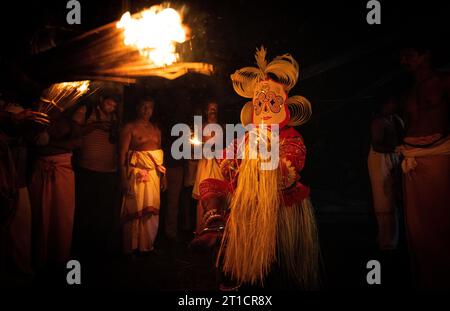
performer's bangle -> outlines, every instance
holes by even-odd
[[[210,224],[215,221],[219,221],[221,222],[223,221],[223,217],[222,216],[218,214],[214,214],[209,217],[208,218],[205,223],[205,227],[209,227]]]
[[[204,215],[202,219],[202,222],[205,223],[206,223],[206,220],[211,216],[217,214],[217,209],[212,209],[208,211],[204,214]]]

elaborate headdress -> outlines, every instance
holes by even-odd
[[[224,231],[218,262],[222,264],[223,271],[238,283],[260,284],[264,285],[264,280],[276,263],[288,272],[289,276],[305,288],[312,286],[316,278],[317,249],[314,216],[308,199],[299,197],[292,202],[285,201],[283,179],[286,169],[296,171],[291,161],[301,162],[304,150],[300,135],[283,140],[282,145],[272,145],[272,130],[264,134],[258,124],[273,125],[277,124],[281,128],[286,125],[294,126],[304,124],[311,116],[311,105],[307,99],[301,96],[288,97],[287,93],[294,87],[298,79],[299,67],[297,62],[288,54],[277,57],[268,64],[266,60],[266,50],[262,47],[256,51],[256,62],[258,67],[246,67],[236,71],[231,77],[235,91],[241,96],[254,99],[245,105],[241,113],[241,122],[245,125],[252,123],[258,125],[250,130],[248,135],[254,135],[271,148],[279,148],[281,157],[276,159],[280,165],[273,169],[262,170],[260,165],[264,160],[259,152],[256,159],[244,158],[239,165],[237,182],[230,199],[228,219]],[[247,151],[251,147],[247,140],[241,141]],[[289,157],[283,150],[298,150]],[[296,182],[297,187],[302,187]]]
[[[285,125],[296,126],[306,123],[309,119],[311,115],[311,104],[305,97],[296,95],[297,96],[288,97],[287,93],[295,86],[298,80],[299,70],[299,66],[297,62],[290,54],[285,54],[277,57],[269,63],[267,63],[266,56],[267,50],[263,47],[257,50],[255,55],[257,67],[245,67],[236,71],[231,77],[234,89],[240,96],[247,98],[254,98],[251,102],[246,103],[241,112],[241,121],[243,125],[254,123],[253,116],[259,112],[266,103],[272,112],[277,113],[284,110],[283,120],[280,123],[280,127]]]

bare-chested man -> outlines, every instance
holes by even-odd
[[[119,157],[120,163],[122,186],[124,197],[122,209],[122,217],[124,222],[123,235],[123,249],[125,254],[130,254],[135,251],[146,252],[152,251],[158,229],[160,200],[160,189],[165,190],[166,186],[165,169],[163,165],[163,152],[161,148],[161,133],[157,126],[149,121],[153,113],[154,103],[150,98],[144,98],[137,104],[137,117],[135,121],[127,124],[122,130],[120,140],[120,153]]]
[[[406,125],[406,135],[403,145],[398,149],[404,156],[402,167],[404,174],[404,194],[406,225],[408,242],[410,249],[414,280],[417,286],[425,288],[450,288],[450,180],[450,139],[448,135],[449,121],[450,77],[434,70],[432,66],[430,51],[426,49],[408,48],[401,51],[401,62],[414,78],[414,84],[406,93],[403,98],[404,117]]]

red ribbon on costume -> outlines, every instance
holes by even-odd
[[[304,199],[308,197],[310,193],[310,188],[306,186],[299,182],[296,182],[293,186],[283,190],[282,193],[283,200],[284,206],[291,206],[297,203],[301,203]]]
[[[199,186],[200,196],[201,200],[206,200],[211,198],[224,196],[228,194],[231,190],[230,185],[228,182],[216,179],[210,178],[209,178],[202,181]]]

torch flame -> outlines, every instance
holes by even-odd
[[[88,79],[83,81],[64,82],[53,84],[43,92],[39,105],[38,110],[40,112],[47,113],[54,108],[57,108],[62,111],[72,106],[85,94],[89,91],[90,82]]]
[[[80,96],[84,94],[88,91],[90,82],[89,80],[85,80],[83,81],[63,82],[52,85],[52,87],[59,90],[68,92],[71,91],[71,92],[76,90],[76,91]]]
[[[202,143],[196,136],[192,138],[188,141],[192,144],[195,145],[201,145]]]
[[[120,20],[115,26],[119,29],[123,29],[124,33],[124,45],[131,46],[137,48],[143,56],[147,57],[151,63],[158,67],[170,65],[178,61],[179,56],[176,52],[176,43],[181,43],[187,40],[187,29],[182,23],[182,19],[178,11],[171,8],[164,8],[160,5],[156,5],[133,16],[128,12],[124,13]]]
[[[85,94],[89,89],[90,81],[88,80],[84,80],[86,81],[79,81],[79,86],[77,87],[77,91],[81,93],[81,94]]]

